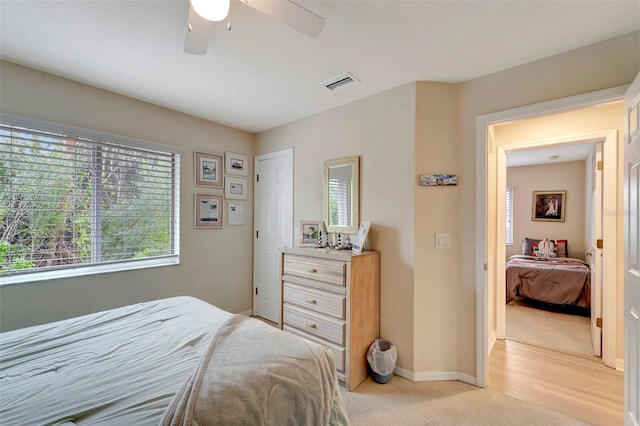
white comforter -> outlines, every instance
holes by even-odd
[[[72,424],[135,425],[154,425],[158,423],[171,400],[195,368],[219,326],[233,315],[200,300],[188,297],[179,297],[134,305],[63,321],[0,334],[0,422],[3,426],[53,424],[68,422]]]
[[[156,425],[163,419],[174,419],[176,424],[262,424],[266,425],[303,424],[348,424],[343,399],[338,389],[334,361],[331,354],[322,347],[268,326],[257,320],[234,315],[192,297],[179,297],[134,305],[53,323],[0,334],[0,425]]]

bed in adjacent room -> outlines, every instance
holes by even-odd
[[[229,313],[195,298],[177,297],[134,305],[0,334],[0,423],[4,425],[31,424],[128,424],[132,425],[183,424],[348,424],[347,415],[339,388],[333,355],[323,347],[272,327],[258,320]]]
[[[591,304],[591,273],[589,264],[579,259],[566,257],[568,253],[566,240],[551,241],[555,252],[553,257],[541,257],[537,255],[537,246],[541,240],[524,239],[522,255],[514,255],[509,258],[506,264],[506,302],[508,303],[518,296],[541,302],[555,305],[572,306],[589,309]]]

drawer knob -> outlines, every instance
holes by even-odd
[[[306,302],[311,304],[315,304],[317,303],[316,299],[305,299]]]
[[[317,271],[318,270],[314,268],[310,268],[306,271],[313,273],[316,273]]]
[[[317,328],[317,325],[315,323],[311,323],[311,322],[306,321],[304,322],[305,326],[312,328]]]

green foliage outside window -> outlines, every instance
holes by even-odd
[[[31,131],[20,132],[6,127],[0,127],[0,276],[20,270],[145,258],[172,254],[172,226],[173,206],[172,159],[152,151],[135,150],[74,139],[50,138]]]

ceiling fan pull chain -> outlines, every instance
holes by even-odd
[[[227,19],[228,17],[227,30],[230,31],[232,30],[231,21],[231,9],[230,7],[228,14]]]

